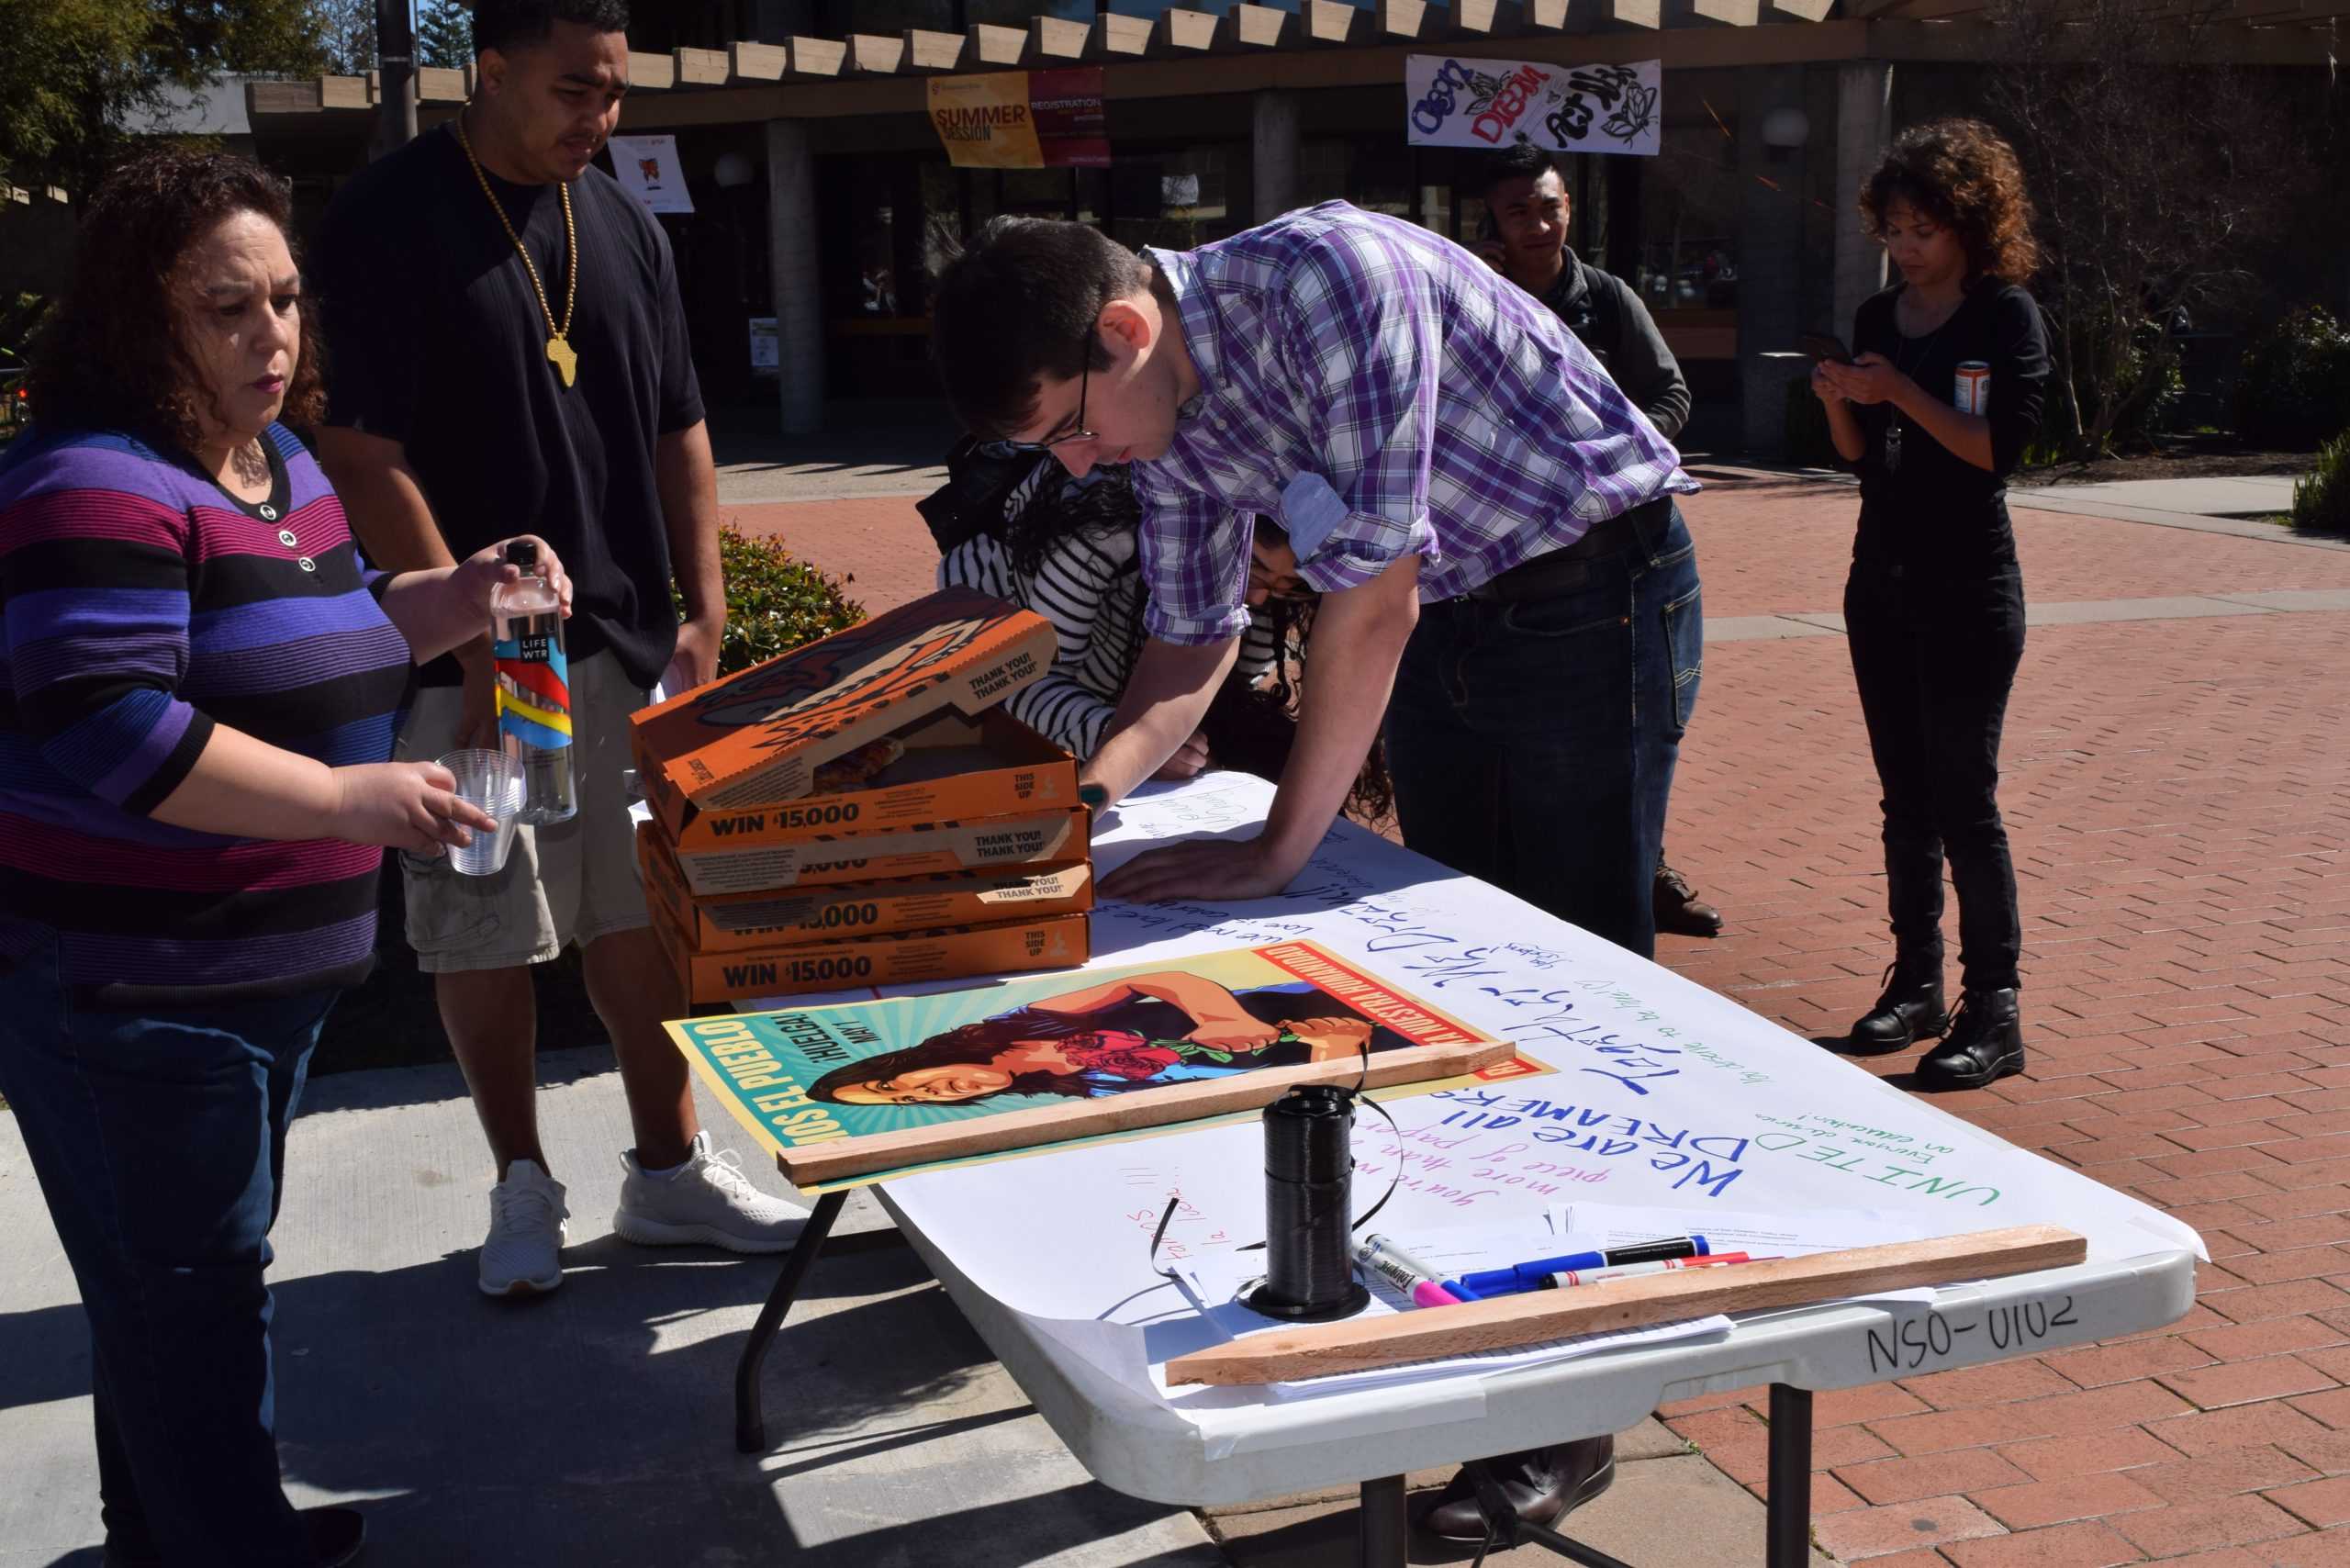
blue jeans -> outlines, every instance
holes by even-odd
[[[95,1420],[102,1514],[109,1550],[131,1561],[268,1567],[308,1562],[307,1537],[282,1488],[275,1444],[266,1238],[281,1197],[285,1138],[333,991],[151,1014],[94,1010],[60,980],[53,944],[0,973],[0,1088],[16,1114],[92,1329]]]
[[[1639,513],[1628,546],[1577,563],[1547,597],[1506,602],[1465,598],[1426,605],[1403,658],[1384,729],[1404,843],[1461,873],[1482,879],[1644,958],[1654,954],[1652,888],[1678,747],[1698,692],[1703,640],[1701,595],[1694,544],[1676,506],[1668,504]]]

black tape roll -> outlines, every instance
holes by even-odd
[[[1292,1321],[1316,1321],[1347,1316],[1367,1305],[1370,1294],[1352,1273],[1350,1253],[1353,1096],[1345,1090],[1319,1085],[1293,1087],[1264,1110],[1268,1277],[1248,1298],[1251,1310]]]

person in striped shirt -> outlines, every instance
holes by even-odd
[[[285,1133],[328,1009],[371,968],[383,848],[437,853],[494,825],[437,763],[389,761],[415,664],[477,633],[498,585],[520,577],[496,545],[441,569],[389,575],[365,570],[326,478],[280,418],[316,419],[324,398],[282,184],[243,158],[164,149],[118,170],[94,196],[80,236],[78,274],[31,359],[34,424],[0,455],[0,1077],[89,1316],[106,1562],[309,1565],[349,1561],[364,1534],[353,1509],[294,1509],[280,1485],[272,1401],[268,1231],[281,1194]],[[543,545],[542,560],[569,605],[563,567]]]
[[[1140,514],[1125,470],[1105,465],[1074,476],[1052,457],[1016,452],[1002,442],[964,443],[949,457],[950,488],[969,494],[977,510],[928,506],[941,554],[938,585],[967,587],[1033,610],[1053,623],[1058,649],[1052,670],[1007,700],[1007,711],[1083,761],[1099,749],[1143,645],[1146,589],[1139,567],[1136,531]],[[1271,614],[1252,613],[1232,679],[1252,688],[1272,672],[1279,649]],[[1158,773],[1160,778],[1189,778],[1213,763],[1213,712]]]

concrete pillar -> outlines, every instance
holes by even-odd
[[[824,345],[817,227],[814,159],[805,123],[791,118],[766,122],[770,258],[774,312],[777,318],[781,422],[785,433],[815,431],[822,425],[825,397]]]
[[[1252,103],[1253,220],[1260,224],[1297,206],[1301,174],[1300,102],[1295,92],[1267,89],[1255,92]]]
[[[1741,191],[1738,252],[1738,338],[1745,447],[1773,458],[1785,454],[1785,401],[1790,375],[1785,362],[1762,356],[1794,349],[1803,329],[1804,148],[1770,147],[1763,139],[1763,123],[1772,110],[1804,104],[1802,66],[1749,66],[1739,73],[1738,160]]]
[[[1841,337],[1849,334],[1859,303],[1886,286],[1886,267],[1884,249],[1863,230],[1856,196],[1892,136],[1890,103],[1894,68],[1889,62],[1862,61],[1839,65],[1834,187],[1830,199],[1835,208],[1833,323],[1830,330]]]

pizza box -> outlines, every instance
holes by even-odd
[[[688,950],[698,955],[832,941],[845,937],[1039,918],[1090,910],[1092,902],[1091,866],[1081,863],[1020,874],[967,874],[695,898],[656,824],[643,823],[638,829],[638,853],[649,902],[660,905],[678,929]]]
[[[951,711],[913,719],[819,770],[842,769],[825,787],[795,801],[734,808],[699,805],[640,760],[639,774],[646,801],[679,849],[718,848],[746,842],[769,843],[815,839],[915,824],[1022,813],[1078,805],[1078,763],[1072,755],[1008,714],[993,709],[973,719]],[[878,769],[866,779],[848,777],[869,767]]]
[[[653,927],[670,965],[682,981],[689,1006],[729,1004],[756,998],[1081,966],[1091,953],[1088,916],[1075,913],[959,928],[891,934],[711,954],[693,952],[664,906],[655,905]]]
[[[949,589],[908,603],[866,622],[641,710],[632,717],[632,742],[648,800],[677,797],[699,808],[732,810],[795,801],[817,790],[820,769],[921,719],[950,708],[972,719],[1047,671],[1057,653],[1056,635],[1049,622],[1030,610],[966,589]]]
[[[1033,813],[915,824],[872,834],[807,839],[759,838],[730,841],[722,847],[699,850],[670,846],[688,890],[695,897],[979,871],[1035,868],[1087,859],[1091,813],[1080,807]]]

